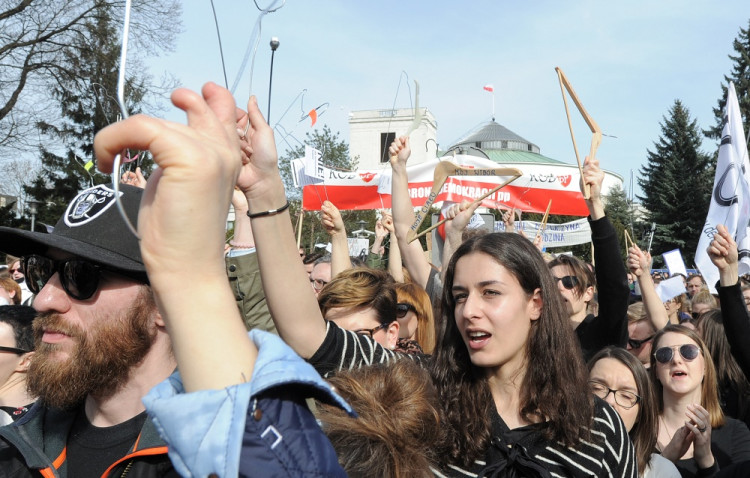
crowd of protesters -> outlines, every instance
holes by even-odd
[[[273,135],[253,97],[241,111],[228,91],[209,82],[200,93],[177,89],[171,100],[188,115],[187,126],[138,115],[104,128],[94,139],[99,168],[110,173],[114,156],[126,148],[150,150],[159,169],[146,181],[141,173],[124,175],[122,184],[95,186],[78,194],[50,234],[0,227],[0,251],[8,255],[7,270],[0,272],[0,425],[0,476],[116,476],[591,477],[750,476],[750,316],[738,270],[738,247],[722,225],[707,251],[721,276],[714,296],[699,275],[688,276],[677,294],[665,298],[651,272],[651,256],[632,244],[626,262],[601,196],[604,174],[596,158],[585,158],[581,182],[592,232],[594,265],[569,255],[541,254],[542,241],[515,232],[484,232],[466,228],[478,205],[464,201],[448,210],[441,268],[429,263],[419,242],[407,240],[416,216],[407,191],[408,137],[397,138],[390,147],[393,209],[377,221],[375,242],[366,261],[349,258],[345,226],[335,205],[326,200],[320,220],[330,235],[331,252],[306,254],[295,241]],[[235,211],[234,236],[225,245],[225,219],[231,203]],[[391,236],[387,259],[381,248],[387,236]],[[514,211],[505,216],[511,231]]]

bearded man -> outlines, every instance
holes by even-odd
[[[177,476],[167,455],[167,449],[146,413],[141,400],[151,388],[169,376],[176,367],[169,337],[150,290],[137,239],[128,229],[115,203],[116,192],[106,186],[100,185],[81,192],[71,203],[51,235],[0,227],[0,247],[4,252],[18,256],[30,290],[37,294],[33,304],[38,313],[34,326],[36,352],[31,361],[27,379],[30,393],[39,397],[35,406],[19,421],[0,429],[0,476],[40,476],[80,477],[121,476],[127,471],[128,476]],[[142,189],[120,184],[120,198],[131,223],[136,224]]]

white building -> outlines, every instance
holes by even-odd
[[[350,128],[350,154],[352,158],[358,158],[358,168],[365,170],[378,170],[382,168],[384,163],[389,163],[388,148],[395,138],[405,134],[409,129],[414,119],[414,109],[384,109],[380,110],[356,111],[351,113],[349,122]],[[410,142],[412,153],[408,164],[417,164],[436,157],[437,122],[431,112],[426,108],[422,108],[422,118],[419,126],[410,135]]]

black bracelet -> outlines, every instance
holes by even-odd
[[[287,199],[286,204],[280,208],[251,214],[248,210],[247,215],[251,219],[260,217],[276,215],[284,211],[289,208],[290,204]]]

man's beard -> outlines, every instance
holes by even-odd
[[[40,313],[33,323],[36,347],[27,375],[27,384],[29,391],[47,406],[63,409],[69,409],[79,404],[90,394],[101,400],[112,396],[128,381],[131,369],[143,360],[155,340],[156,330],[151,321],[155,306],[149,289],[144,287],[131,308],[125,311],[118,317],[102,317],[86,332],[77,324],[69,324],[57,313]],[[41,342],[45,328],[54,331],[61,332],[71,337],[75,343],[70,356],[64,360],[54,357],[63,350],[59,345]]]

